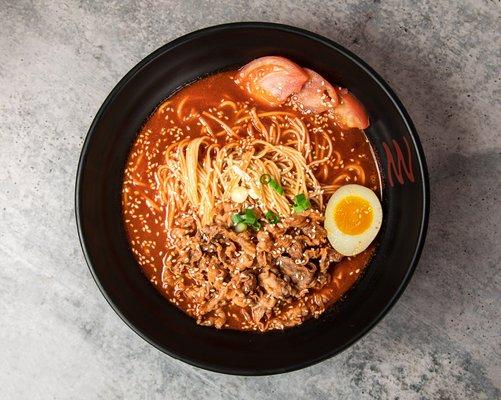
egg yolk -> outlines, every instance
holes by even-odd
[[[369,202],[361,197],[352,195],[343,198],[335,207],[334,215],[334,219],[339,230],[345,234],[352,235],[357,235],[366,231],[371,225],[373,218],[373,211]]]

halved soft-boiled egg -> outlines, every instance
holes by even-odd
[[[327,231],[327,235],[330,242],[334,249],[341,254],[347,256],[352,256],[360,253],[366,249],[376,237],[381,226],[383,214],[381,204],[376,194],[370,189],[360,185],[354,184],[350,184],[341,187],[332,195],[326,207],[324,227]]]

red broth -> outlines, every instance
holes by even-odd
[[[138,135],[131,149],[125,169],[122,194],[123,219],[131,249],[141,269],[157,290],[165,297],[189,314],[193,306],[187,299],[173,294],[173,288],[163,284],[161,277],[166,247],[165,209],[159,197],[155,172],[164,160],[164,150],[172,143],[187,137],[193,138],[200,134],[201,124],[197,118],[186,119],[186,116],[199,114],[206,110],[215,111],[230,127],[235,121],[235,113],[230,104],[224,101],[243,102],[250,107],[254,106],[263,112],[275,110],[291,113],[301,118],[310,130],[320,125],[313,116],[304,115],[291,105],[284,105],[277,108],[254,104],[253,100],[233,82],[234,72],[223,72],[199,80],[185,87],[161,104],[148,119]],[[328,131],[334,145],[336,161],[327,171],[318,171],[317,179],[322,183],[328,184],[335,182],[363,184],[380,194],[381,187],[378,169],[371,147],[363,131],[358,129],[342,130],[331,120],[326,119],[321,122],[322,127]],[[328,305],[335,303],[354,285],[364,271],[374,252],[375,245],[373,243],[367,250],[353,257],[346,257],[329,270],[330,280],[320,291],[310,291],[303,300],[307,303],[314,301],[315,295],[320,293],[328,297]],[[234,329],[255,329],[245,326],[242,310],[234,305],[228,305],[228,317],[223,327]],[[365,180],[360,182],[360,168]]]

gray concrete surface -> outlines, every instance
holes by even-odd
[[[501,222],[500,3],[496,1],[336,1],[280,2],[182,1],[140,3],[133,1],[0,1],[0,399],[254,399],[495,399],[501,397],[500,334],[500,294]],[[142,58],[161,45],[196,28],[238,20],[276,21],[312,30],[340,42],[366,60],[390,83],[406,106],[422,138],[429,165],[432,190],[432,208],[429,235],[419,267],[405,294],[384,320],[361,341],[337,357],[298,372],[262,378],[224,376],[197,369],[167,357],[136,336],[110,309],[90,276],[79,246],[74,219],[73,190],[78,157],[87,130],[102,101],[120,78]]]

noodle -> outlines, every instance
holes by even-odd
[[[256,205],[264,212],[274,210],[282,215],[288,215],[291,211],[291,203],[297,194],[304,193],[322,210],[324,189],[317,179],[313,171],[313,167],[328,168],[327,164],[334,152],[332,142],[326,133],[322,132],[319,140],[312,141],[306,125],[298,117],[290,118],[291,113],[281,112],[258,113],[253,107],[246,115],[235,122],[248,121],[245,138],[235,134],[235,125],[231,127],[219,118],[204,110],[203,116],[217,122],[226,134],[223,143],[215,142],[208,136],[203,136],[193,139],[186,139],[168,146],[165,152],[165,164],[159,167],[156,178],[159,183],[160,197],[167,209],[167,227],[171,226],[174,216],[189,203],[193,210],[197,210],[202,224],[207,225],[213,221],[215,205],[219,202],[229,200],[232,192],[237,186],[245,186],[260,198]],[[260,177],[264,174],[268,174],[283,187],[285,195],[281,195],[268,186],[260,184]],[[204,118],[199,116],[200,124],[213,137],[213,131]],[[329,190],[348,175],[342,173],[332,184],[324,187]],[[322,154],[323,158],[308,162],[312,153]],[[360,167],[350,163],[349,167],[356,170],[364,180]],[[278,117],[283,120],[284,131],[278,122]],[[268,128],[261,118],[269,119]],[[291,138],[284,142],[282,138]]]
[[[134,179],[132,179],[132,184],[136,186],[139,186],[150,189],[151,187],[148,185],[144,183]]]
[[[293,113],[292,112],[278,111],[272,111],[270,112],[265,112],[259,113],[256,115],[260,118],[267,117],[273,117],[288,116],[293,118],[297,116]],[[236,124],[239,124],[243,122],[247,121],[252,118],[252,117],[248,115],[246,116],[241,118],[236,121]]]
[[[211,128],[208,124],[203,117],[199,117],[199,120],[202,125],[210,135],[214,135],[214,134]]]
[[[242,186],[257,197],[256,206],[264,212],[273,210],[281,215],[291,214],[291,204],[297,194],[304,193],[322,211],[324,206],[323,195],[332,193],[340,186],[351,180],[364,184],[366,180],[364,169],[357,163],[344,164],[340,152],[335,150],[331,135],[318,125],[311,132],[301,118],[289,111],[259,111],[254,108],[248,109],[247,104],[233,101],[224,96],[219,105],[199,114],[200,135],[192,139],[188,137],[170,144],[164,152],[164,164],[159,166],[155,175],[160,199],[166,210],[166,228],[171,227],[175,215],[190,208],[192,213],[197,213],[201,224],[206,225],[212,223],[217,205],[230,199],[235,188]],[[268,186],[260,183],[260,177],[265,174],[270,175],[285,190],[282,196]],[[190,96],[184,96],[178,103],[175,112],[179,120],[183,120],[183,110]],[[340,171],[335,178],[324,184],[333,166]],[[221,128],[218,132],[213,129],[207,120],[215,121]],[[225,108],[230,114],[223,114],[219,109]],[[161,107],[165,107],[169,102],[164,102]]]
[[[144,157],[144,152],[141,152],[137,158],[137,159],[134,163],[131,168],[131,171],[135,171],[138,167],[142,161]]]
[[[237,110],[237,106],[235,102],[228,100],[223,100],[219,106],[221,108],[225,107],[229,107],[233,109],[233,110]]]
[[[148,206],[156,211],[160,212],[161,210],[161,208],[157,205],[158,204],[149,197],[143,193],[142,196],[144,198],[145,202]]]
[[[232,129],[220,119],[207,112],[204,111],[202,114],[212,119],[220,124],[224,130],[229,136],[238,137]]]
[[[183,108],[189,97],[187,96],[185,96],[179,103],[176,110],[176,114],[179,120],[180,119],[181,121],[181,115]]]
[[[345,170],[346,169],[349,171],[355,171],[358,179],[357,179],[360,183],[360,184],[364,185],[366,180],[365,175],[364,169],[359,165],[354,163],[350,163],[345,166]]]

